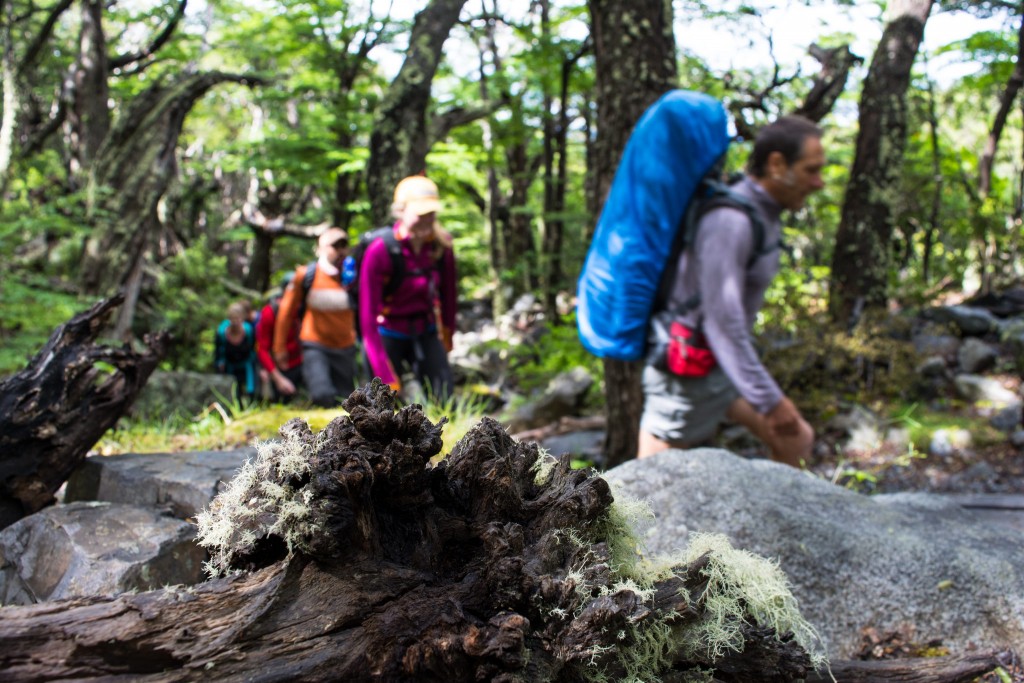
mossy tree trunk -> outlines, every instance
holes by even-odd
[[[599,211],[607,195],[620,157],[633,127],[644,111],[659,97],[677,85],[675,45],[672,29],[672,8],[670,0],[588,0],[596,67],[597,138],[594,144],[591,169]],[[605,463],[610,467],[630,459],[636,455],[643,398],[640,380],[642,363],[606,359],[604,363],[608,428],[604,446]]]
[[[830,314],[835,321],[845,325],[855,324],[864,308],[883,308],[887,301],[887,284],[890,263],[894,205],[898,204],[899,180],[907,133],[906,91],[909,85],[912,68],[934,0],[900,0],[889,4],[888,12],[890,17],[874,55],[863,88],[859,109],[859,126],[854,160],[844,200],[832,263],[832,286],[829,303]]]
[[[139,353],[127,347],[113,348],[95,343],[111,312],[124,298],[118,296],[101,302],[57,328],[47,343],[24,370],[0,382],[0,529],[53,503],[56,492],[97,441],[128,409],[165,353],[169,338],[163,333],[146,338],[147,350]]]
[[[371,206],[371,215],[375,225],[390,223],[393,189],[403,177],[424,171],[429,142],[428,112],[433,78],[443,55],[443,45],[457,20],[466,0],[430,0],[429,4],[415,16],[408,47],[402,66],[384,97],[376,117],[370,141],[370,154],[366,171],[366,187]]]
[[[157,208],[177,174],[177,145],[185,118],[195,102],[214,86],[228,82],[252,85],[262,82],[249,76],[215,72],[180,75],[169,82],[155,84],[134,98],[106,139],[92,168],[90,186],[93,222],[96,226],[87,241],[82,263],[80,280],[85,291],[93,293],[108,293],[125,284],[130,274],[159,236],[162,227]]]

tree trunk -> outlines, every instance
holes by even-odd
[[[818,123],[833,110],[835,103],[844,91],[849,74],[853,67],[863,62],[862,58],[852,53],[848,45],[828,49],[812,44],[808,51],[821,65],[821,69],[803,103],[793,112]]]
[[[116,348],[95,345],[95,341],[105,327],[111,311],[124,299],[119,295],[96,305],[57,328],[47,343],[25,369],[0,383],[0,529],[52,503],[55,493],[96,442],[128,409],[165,353],[168,339],[165,332],[146,338],[147,352],[136,353],[128,347]]]
[[[94,213],[106,217],[87,240],[81,268],[81,283],[86,292],[103,293],[115,290],[125,283],[135,259],[142,257],[160,226],[157,208],[176,173],[176,148],[185,118],[195,102],[214,86],[228,81],[253,85],[262,81],[245,76],[215,72],[183,75],[169,85],[159,83],[135,97],[106,141],[92,169],[92,192],[97,197],[98,209]]]
[[[1000,139],[1010,112],[1024,83],[1024,3],[1020,6],[1021,22],[1018,31],[1018,45],[1015,65],[1000,99],[999,108],[991,127],[979,164],[978,194],[983,199],[987,197],[991,189],[992,173],[993,166]]]
[[[883,307],[886,303],[893,226],[891,205],[899,191],[899,176],[905,147],[907,124],[905,94],[909,85],[912,66],[922,38],[933,0],[900,0],[889,3],[889,19],[872,60],[864,85],[859,110],[859,128],[853,165],[844,200],[832,263],[832,287],[829,304],[832,320],[849,325],[855,324],[862,309]]]
[[[429,4],[416,15],[403,65],[384,97],[374,123],[366,172],[366,186],[371,205],[371,216],[375,226],[390,223],[393,190],[402,177],[424,171],[426,155],[429,150],[427,117],[433,78],[443,54],[442,47],[467,0],[430,0]]]
[[[712,660],[703,645],[686,650],[681,635],[700,624],[717,588],[710,588],[712,554],[704,554],[672,574],[644,575],[623,524],[612,513],[609,485],[592,471],[572,470],[569,459],[545,460],[536,444],[513,441],[496,422],[484,419],[435,467],[428,464],[441,448],[441,423],[431,425],[417,405],[394,412],[394,393],[377,380],[345,401],[347,415],[336,419],[316,436],[297,418],[281,428],[282,442],[268,444],[199,518],[200,538],[211,549],[213,566],[222,572],[247,571],[195,587],[4,609],[0,625],[0,664],[9,682],[119,676],[144,681],[217,680],[308,681],[540,681],[623,680],[633,675],[649,681],[710,668],[722,671],[720,680],[771,683],[804,679],[810,670],[808,654],[786,634],[780,638],[749,615],[725,618],[742,636],[729,653]]]
[[[107,47],[102,25],[104,3],[100,0],[82,0],[81,27],[78,59],[72,70],[71,103],[68,116],[69,132],[69,147],[71,154],[71,174],[83,180],[97,156],[110,128]]]
[[[645,110],[659,97],[676,85],[677,74],[671,3],[666,0],[588,0],[596,66],[597,137],[594,144],[592,172],[598,213],[608,193],[619,159],[634,125]],[[643,402],[640,378],[643,364],[606,359],[604,363],[607,413],[609,428],[603,449],[607,468],[635,457],[639,434],[639,423]]]
[[[942,152],[939,140],[938,128],[939,124],[935,104],[934,83],[929,78],[926,92],[932,171],[935,185],[933,190],[928,222],[922,246],[922,255],[921,278],[924,285],[928,285],[931,275],[931,260],[936,237],[940,230],[940,222],[944,184],[944,179],[941,173],[941,158]]]

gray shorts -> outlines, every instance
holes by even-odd
[[[695,445],[713,436],[733,401],[740,395],[720,367],[716,367],[704,378],[685,378],[662,372],[648,365],[643,369],[642,382],[644,397],[644,406],[641,422],[641,429],[659,439],[677,447]]]

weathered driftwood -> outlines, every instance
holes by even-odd
[[[841,661],[832,663],[831,672],[838,683],[969,683],[999,667],[1003,654],[987,650],[952,656],[868,661]],[[826,683],[832,680],[828,675],[811,673],[806,683]]]
[[[283,442],[261,446],[259,459],[246,466],[199,520],[200,534],[219,570],[246,570],[193,588],[0,609],[0,666],[6,680],[25,681],[121,676],[153,681],[216,679],[391,681],[621,681],[638,671],[670,682],[697,668],[714,668],[719,681],[797,681],[807,676],[811,659],[800,645],[755,623],[737,623],[742,646],[713,657],[705,650],[674,647],[705,615],[711,559],[706,553],[673,574],[661,574],[647,592],[624,579],[618,564],[636,548],[623,546],[607,482],[590,471],[571,470],[567,457],[553,463],[542,458],[536,445],[516,442],[495,422],[485,419],[437,466],[427,464],[441,447],[441,423],[431,424],[416,405],[394,412],[392,392],[378,382],[357,392],[344,404],[351,416],[337,418],[316,436],[298,419],[282,427]],[[545,461],[554,468],[537,473]]]
[[[166,333],[146,337],[146,352],[138,353],[127,347],[113,348],[95,343],[112,310],[121,303],[123,296],[119,295],[98,303],[56,329],[46,344],[25,369],[0,382],[0,529],[52,503],[55,493],[71,473],[84,459],[88,451],[130,406],[165,352],[167,341]]]

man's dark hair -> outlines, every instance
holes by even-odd
[[[809,138],[822,138],[823,131],[818,125],[806,118],[798,115],[785,115],[760,130],[755,139],[753,149],[748,162],[748,173],[757,178],[763,177],[766,171],[765,166],[771,153],[778,151],[782,153],[788,165],[791,165],[799,159],[803,150],[804,142]]]

